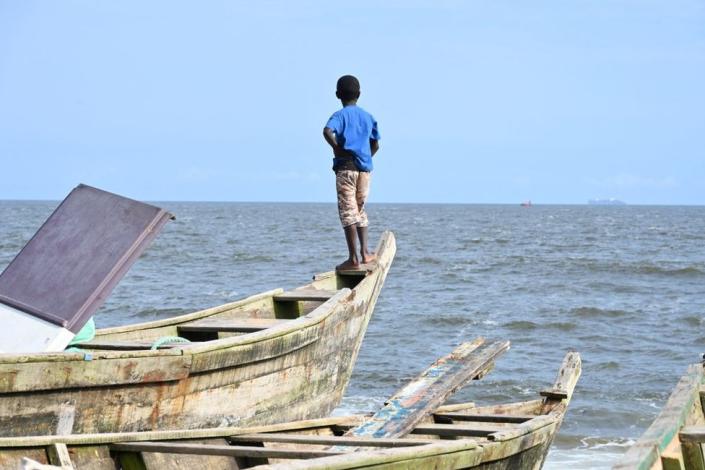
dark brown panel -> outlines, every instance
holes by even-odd
[[[76,333],[102,304],[118,282],[172,216],[163,209],[80,184],[69,194],[0,276],[0,301],[6,304],[66,328]]]

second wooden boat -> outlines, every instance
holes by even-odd
[[[428,396],[416,392],[425,381],[432,380],[439,370],[438,363],[427,370],[427,375],[405,387],[407,395],[394,395],[384,409],[373,416],[354,416],[317,419],[267,426],[109,434],[0,438],[0,469],[15,469],[23,458],[31,460],[26,468],[38,468],[35,463],[54,465],[62,469],[85,468],[100,470],[130,469],[199,468],[230,470],[249,468],[264,470],[304,469],[310,470],[393,469],[471,469],[492,470],[541,469],[551,443],[561,424],[581,371],[579,354],[572,352],[565,356],[554,385],[535,400],[485,406],[469,403],[435,406],[430,414],[420,419],[401,437],[376,437],[377,431],[362,437],[350,430],[369,431],[369,424],[381,419],[383,427],[396,416],[405,421],[409,408],[421,409]],[[505,343],[493,343],[469,352],[465,366],[472,364],[472,368],[461,379],[479,378],[490,369],[495,357],[509,346]],[[445,392],[436,392],[436,396],[444,396],[461,382],[447,382]],[[388,413],[389,409],[403,410],[402,414]]]
[[[140,431],[228,426],[250,426],[327,416],[342,398],[373,310],[396,250],[394,234],[385,231],[377,248],[378,261],[366,269],[317,275],[311,283],[289,292],[278,289],[214,308],[163,320],[99,330],[94,340],[82,345],[79,352],[16,354],[0,354],[0,436]],[[191,343],[168,343],[170,336],[188,339]]]
[[[664,407],[650,426],[641,437],[622,457],[612,469],[619,470],[644,470],[659,469],[688,470],[694,469],[701,470],[705,469],[705,461],[702,446],[705,442],[705,418],[702,401],[705,396],[705,377],[703,364],[692,364],[677,384]]]

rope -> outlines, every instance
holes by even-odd
[[[183,343],[181,344],[190,343],[188,339],[176,336],[166,336],[158,339],[154,342],[150,349],[152,350],[156,350],[160,347],[166,344],[176,344]]]

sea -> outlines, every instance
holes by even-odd
[[[374,410],[403,384],[460,343],[480,336],[511,341],[511,347],[489,375],[464,387],[452,400],[492,403],[535,399],[539,391],[551,385],[566,351],[579,351],[584,368],[566,417],[544,469],[608,469],[651,423],[687,366],[701,361],[705,346],[705,206],[480,205],[406,204],[369,204],[370,240],[373,247],[384,229],[395,232],[398,250],[370,323],[346,395],[336,414]],[[315,273],[331,270],[347,256],[335,204],[325,203],[156,202],[176,216],[130,270],[95,316],[98,328],[164,318],[228,302],[275,287],[292,288],[307,283]],[[5,267],[57,206],[57,201],[0,201],[0,270]]]

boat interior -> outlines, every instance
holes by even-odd
[[[374,270],[374,266],[363,266],[359,270],[334,271],[316,275],[311,283],[289,291],[278,289],[227,304],[168,319],[113,328],[98,329],[94,339],[79,345],[81,350],[90,351],[121,350],[125,351],[138,350],[184,348],[197,343],[244,335],[258,332],[289,323],[293,320],[311,313],[338,294],[344,295],[348,290],[354,289]]]

